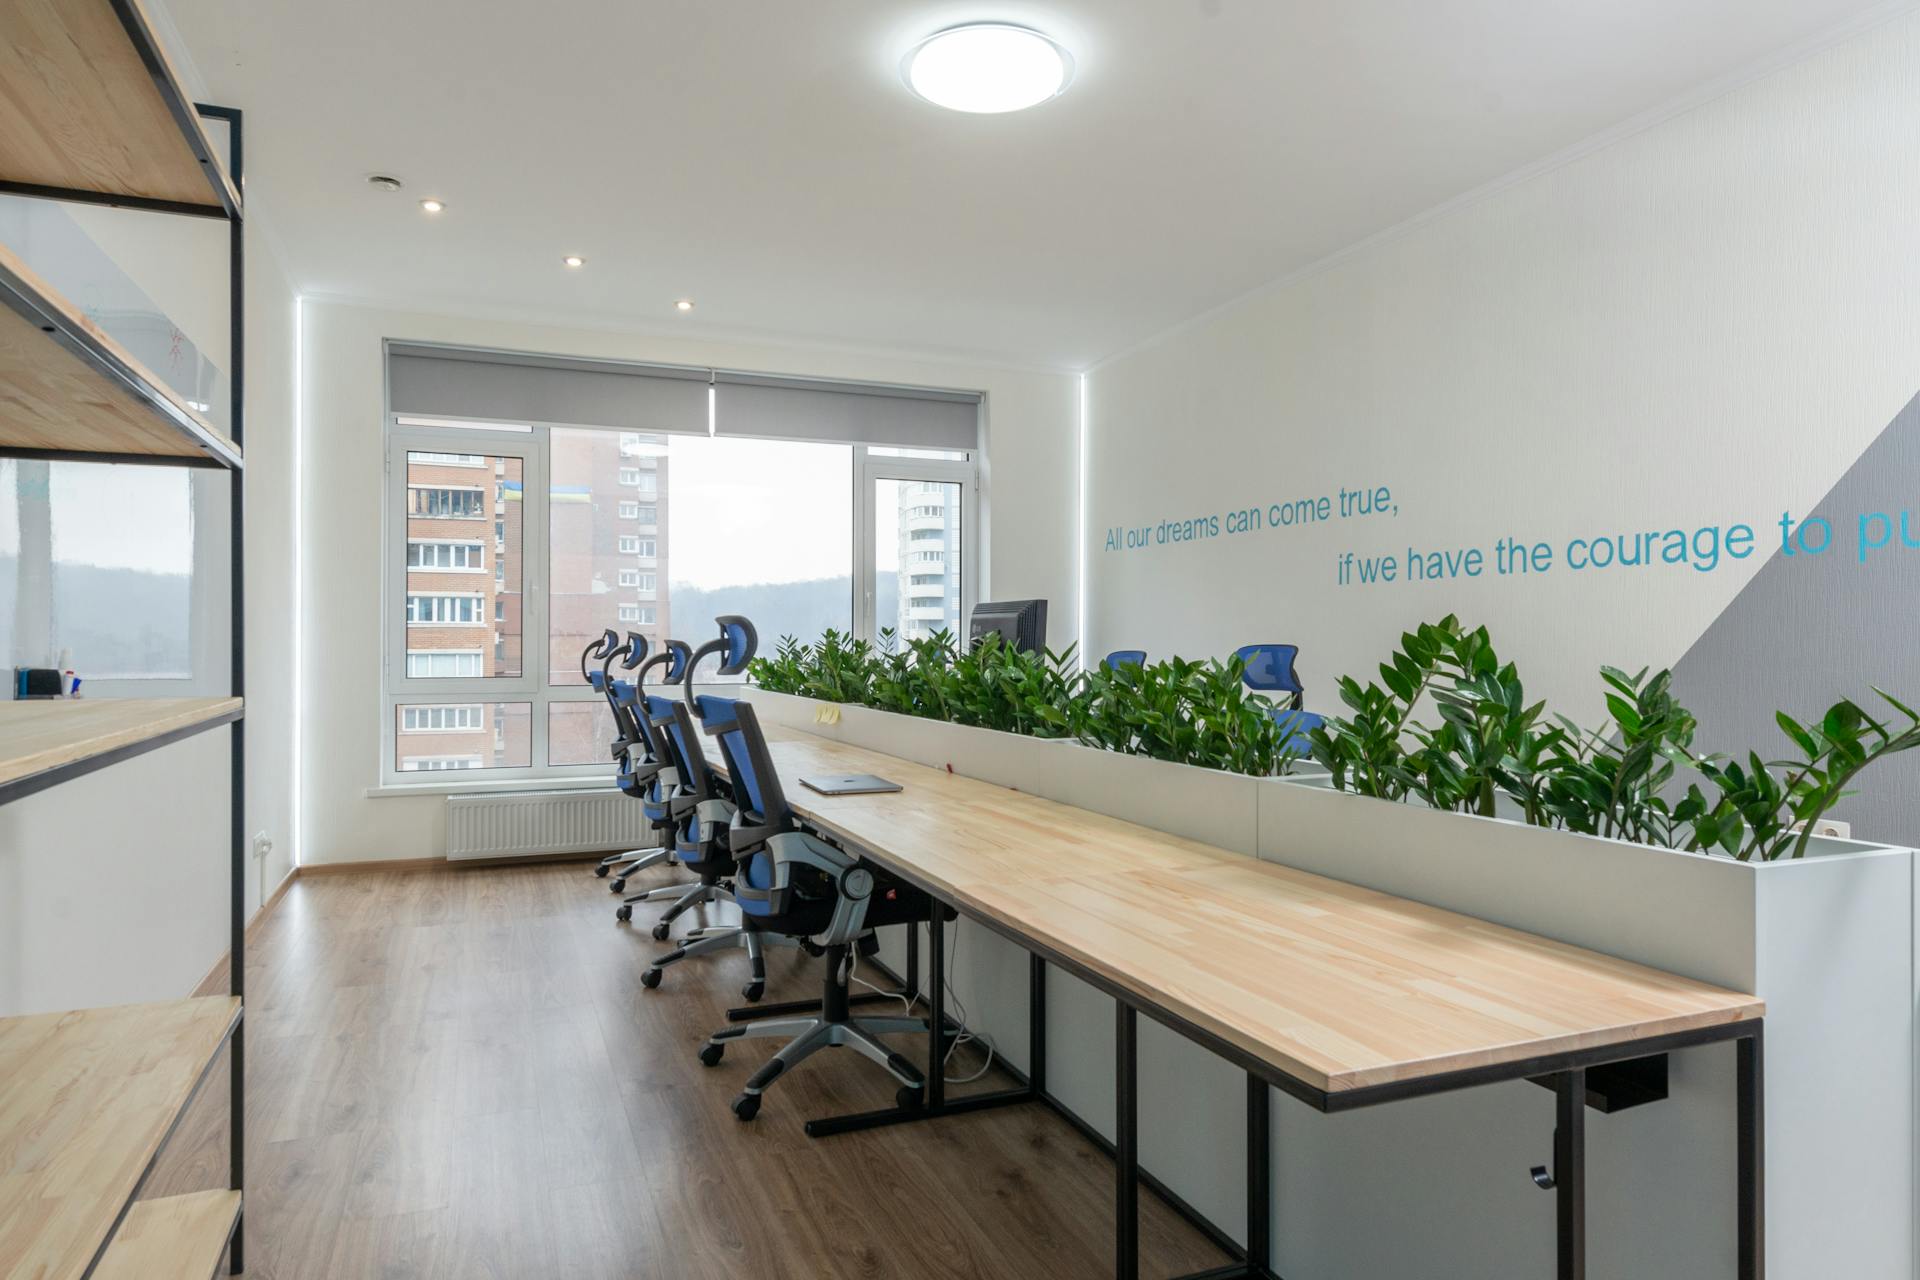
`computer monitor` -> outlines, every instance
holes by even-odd
[[[1045,650],[1047,602],[1044,598],[1015,601],[977,604],[972,612],[969,633],[970,642],[977,643],[987,632],[996,632],[1013,648],[1035,653]]]

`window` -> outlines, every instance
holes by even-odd
[[[483,655],[480,651],[420,650],[409,650],[405,658],[408,678],[459,678],[483,676]]]
[[[408,544],[408,556],[407,565],[410,570],[442,570],[454,572],[484,572],[484,544],[478,541],[447,542],[410,540]]]
[[[108,681],[140,681],[137,687],[111,691],[140,696],[226,691],[226,627],[206,612],[224,606],[225,588],[201,590],[201,583],[226,569],[226,521],[208,519],[201,504],[225,493],[228,480],[214,472],[85,462],[0,458],[0,660],[40,665],[70,648],[89,693],[106,693]],[[180,682],[158,689],[151,681]]]
[[[477,468],[486,467],[488,460],[485,455],[423,452],[413,454],[414,459],[420,462],[451,466]]]
[[[472,781],[611,774],[606,707],[581,676],[581,652],[608,627],[640,630],[656,644],[671,636],[703,639],[719,614],[751,617],[768,648],[779,635],[816,636],[830,627],[847,634],[903,614],[930,628],[964,606],[959,520],[973,472],[967,460],[888,459],[886,476],[900,488],[931,483],[935,488],[889,504],[882,522],[865,513],[877,464],[864,446],[807,439],[766,439],[687,432],[660,437],[585,427],[536,426],[510,436],[465,425],[418,425],[388,421],[388,543],[383,573],[388,652],[383,688],[382,782],[422,784],[425,773],[459,769]],[[877,541],[886,545],[884,566],[862,550]],[[928,565],[912,571],[905,557],[923,551]],[[457,471],[448,458],[482,461]],[[718,678],[711,662],[699,678]]]
[[[409,486],[408,515],[422,518],[461,519],[484,519],[484,491],[478,488],[464,488]],[[497,529],[503,530],[503,525],[496,525]]]
[[[445,705],[402,706],[402,731],[410,733],[472,731],[482,728],[481,719],[482,707],[478,704],[451,704]]]
[[[417,595],[409,594],[406,603],[406,618],[409,626],[442,625],[471,625],[484,621],[481,613],[483,598],[478,595]]]

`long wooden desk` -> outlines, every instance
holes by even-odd
[[[1267,1276],[1266,1090],[1269,1083],[1327,1112],[1506,1080],[1550,1077],[1558,1099],[1554,1170],[1541,1176],[1557,1193],[1561,1280],[1584,1276],[1584,1116],[1588,1069],[1727,1038],[1738,1041],[1740,1277],[1760,1275],[1760,1043],[1764,1004],[1757,998],[1401,898],[1221,850],[1049,800],[769,724],[765,734],[788,801],[806,823],[1022,946],[1035,957],[1035,1004],[1044,998],[1039,963],[1053,962],[1115,996],[1120,1116],[1120,1276],[1133,1276],[1134,1014],[1144,1012],[1246,1068],[1249,1088],[1249,1261],[1208,1276]],[[800,785],[802,776],[875,773],[904,786],[899,793],[826,797]],[[929,996],[939,1026],[939,946]],[[1044,1078],[1044,1039],[1037,1040],[1030,1076]],[[929,1072],[932,1103],[941,1102],[938,1068]]]

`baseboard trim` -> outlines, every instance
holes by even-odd
[[[285,876],[249,920],[244,930],[244,943],[249,946],[254,942],[256,933],[271,912],[277,907],[302,871],[302,867],[294,866]],[[229,989],[226,979],[231,952],[222,954],[192,993],[195,996],[219,994]]]
[[[453,870],[453,864],[443,857],[347,861],[303,864],[299,869],[302,875],[312,876],[389,871],[394,872],[444,871]]]

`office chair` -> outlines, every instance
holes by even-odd
[[[1147,655],[1145,650],[1117,650],[1108,654],[1103,660],[1102,666],[1110,671],[1124,665],[1145,666]]]
[[[707,654],[724,654],[720,675],[741,673],[757,650],[757,635],[747,618],[731,615],[718,618],[721,635],[693,652],[683,678],[684,700],[649,699],[666,703],[666,713],[655,720],[676,763],[680,785],[668,802],[675,821],[675,860],[700,876],[699,882],[679,894],[651,931],[659,942],[667,939],[673,920],[695,906],[733,902],[735,864],[728,841],[734,806],[723,797],[700,743],[700,725],[711,714],[730,715],[731,701],[693,694],[694,670]],[[757,1001],[766,989],[762,938],[743,924],[704,927],[655,960],[640,978],[644,988],[658,988],[666,968],[697,956],[738,947],[747,950],[752,977],[741,993],[750,1002]],[[670,895],[670,890],[653,890],[626,900],[616,916],[629,921],[632,903]],[[729,772],[736,767],[728,756]]]
[[[733,894],[750,932],[803,938],[825,949],[827,967],[821,1013],[811,1018],[771,1019],[733,1025],[713,1033],[699,1055],[703,1065],[716,1066],[730,1041],[748,1038],[790,1037],[789,1042],[751,1076],[731,1107],[738,1120],[750,1121],[757,1115],[763,1094],[779,1076],[822,1048],[849,1047],[878,1063],[900,1083],[895,1102],[904,1108],[919,1105],[926,1078],[917,1066],[876,1038],[888,1034],[928,1032],[926,1020],[912,1017],[852,1017],[848,1009],[851,950],[876,927],[905,923],[930,923],[936,906],[928,896],[860,858],[797,828],[752,706],[735,700],[729,709],[709,708],[709,731],[719,737],[735,774],[735,805],[729,845],[738,865]]]
[[[637,661],[631,654],[636,647],[643,656],[648,648],[645,638],[630,632],[628,668],[637,668],[632,682],[608,679],[608,694],[621,733],[615,744],[627,743],[618,780],[622,790],[643,800],[645,816],[661,845],[626,852],[603,864],[615,874],[608,888],[616,894],[624,892],[627,877],[638,871],[673,860],[672,819],[665,797],[679,782],[671,759],[644,706],[643,691],[647,673],[656,666],[665,666],[668,681],[676,679],[685,671],[691,653],[685,642],[670,639],[662,651]]]
[[[1235,652],[1244,664],[1243,681],[1248,688],[1263,692],[1280,692],[1290,695],[1269,712],[1281,730],[1283,746],[1299,738],[1294,747],[1304,755],[1306,735],[1324,722],[1323,716],[1303,710],[1304,688],[1294,669],[1298,646],[1283,644],[1255,644],[1242,647]]]
[[[616,657],[622,659],[622,670],[631,670],[647,657],[649,646],[645,636],[630,631],[623,642],[614,629],[608,629],[583,651],[580,663],[583,678],[590,687],[603,696],[617,731],[609,749],[618,769],[616,780],[622,791],[639,796],[646,779],[637,775],[636,766],[646,767],[646,738],[642,728],[637,725],[631,707],[623,703],[618,693],[624,683],[612,677],[611,668]],[[596,866],[595,875],[606,877],[615,864],[638,858],[652,849],[630,851],[608,855]],[[589,660],[600,662],[597,669],[589,669]],[[634,759],[635,750],[642,752],[639,760]]]

